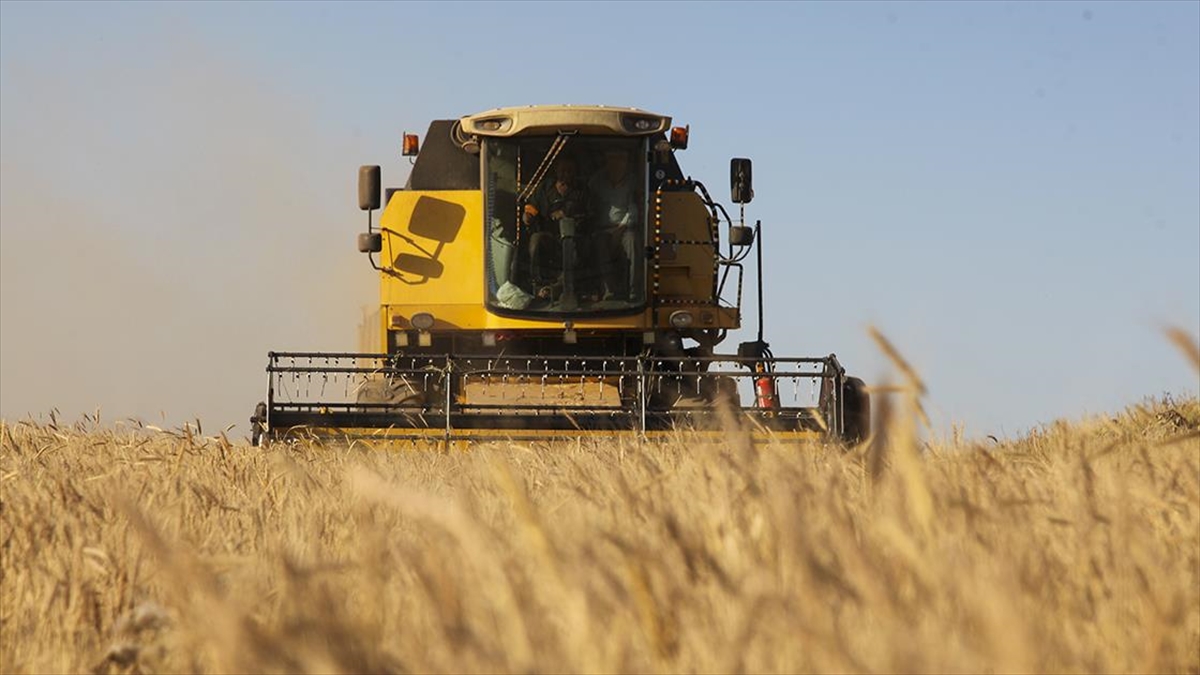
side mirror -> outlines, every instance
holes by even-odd
[[[733,158],[731,162],[730,178],[731,190],[731,198],[734,203],[743,204],[748,203],[753,199],[752,178],[752,167],[751,160],[746,158]]]
[[[745,226],[732,226],[729,233],[730,243],[734,246],[742,247],[752,245],[754,238],[754,232],[753,228]]]
[[[371,211],[380,209],[381,173],[379,165],[365,165],[360,167],[358,177],[358,200],[360,210]]]
[[[359,252],[364,253],[379,253],[382,249],[382,237],[380,233],[376,232],[360,233],[357,239],[357,244]]]

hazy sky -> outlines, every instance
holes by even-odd
[[[729,157],[753,158],[756,196],[746,215],[764,222],[768,340],[778,356],[837,354],[852,372],[877,382],[889,369],[864,329],[877,325],[927,379],[930,409],[941,428],[960,420],[970,434],[1012,434],[1052,419],[1116,410],[1151,394],[1196,392],[1200,383],[1160,331],[1170,323],[1200,334],[1200,3],[610,3],[606,4],[22,3],[0,2],[0,415],[9,420],[58,408],[70,419],[99,406],[108,420],[129,416],[174,424],[198,416],[208,429],[236,422],[239,435],[264,389],[267,350],[354,349],[362,311],[377,300],[376,276],[354,245],[365,220],[354,201],[357,165],[381,163],[386,185],[402,185],[409,163],[398,155],[402,131],[424,132],[429,120],[530,103],[596,103],[642,107],[691,125],[691,147],[679,156],[685,171],[726,196]]]

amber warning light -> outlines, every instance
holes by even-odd
[[[416,156],[418,154],[419,144],[418,135],[403,133],[402,151],[402,155],[408,157]]]
[[[683,150],[687,149],[690,125],[682,127],[672,127],[670,134],[670,144],[672,148]]]

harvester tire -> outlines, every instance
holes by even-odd
[[[870,400],[866,385],[862,379],[855,377],[847,377],[844,384],[842,393],[843,407],[845,418],[843,426],[843,441],[852,445],[860,442],[867,438],[871,431],[870,410]]]

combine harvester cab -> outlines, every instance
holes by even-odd
[[[756,438],[829,438],[857,442],[869,432],[869,403],[863,381],[848,376],[836,357],[777,358],[762,334],[762,227],[745,225],[744,208],[753,196],[750,159],[731,160],[731,199],[741,207],[736,223],[700,182],[682,175],[675,153],[688,147],[688,127],[672,127],[670,118],[636,109],[595,106],[533,106],[501,109],[431,124],[421,149],[416,135],[404,134],[403,155],[416,158],[405,188],[389,188],[383,201],[379,166],[363,166],[359,172],[359,207],[368,213],[368,231],[358,236],[358,247],[379,273],[378,353],[269,353],[267,398],[251,418],[253,442],[305,437],[394,439],[436,444],[483,439],[546,439],[601,435],[651,437],[683,427],[718,433],[732,425],[748,427]],[[745,260],[757,252],[758,334],[731,353],[717,353],[729,332],[741,328]],[[372,215],[383,206],[377,228]]]

